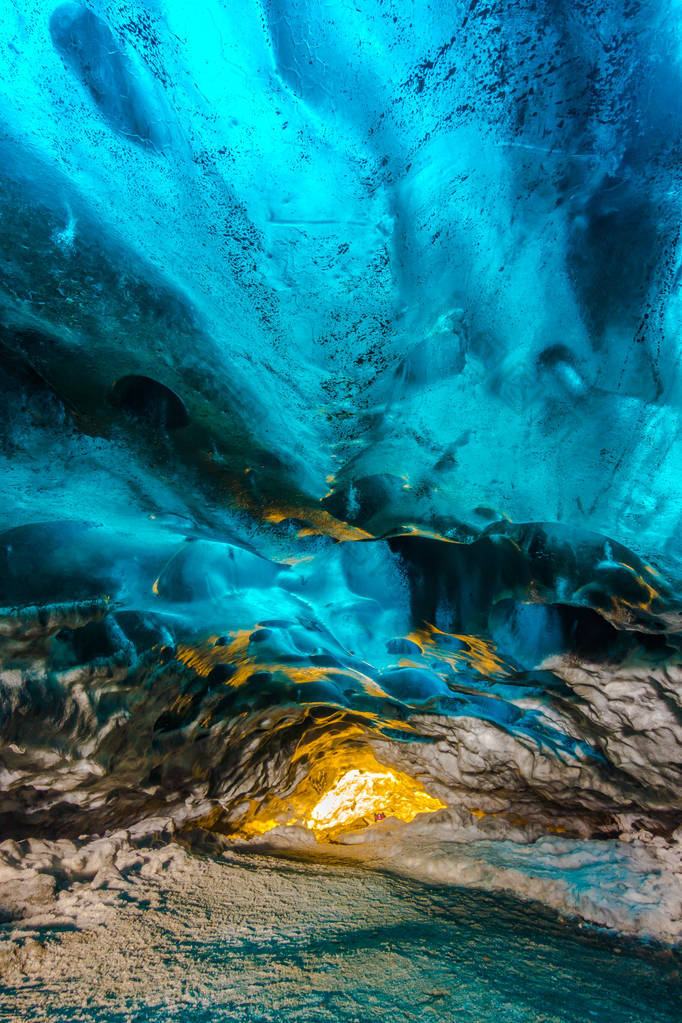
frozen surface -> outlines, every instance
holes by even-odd
[[[0,1010],[2,1020],[81,1021],[180,1020],[193,1022],[236,1019],[263,1022],[285,1018],[316,1021],[389,1020],[395,1022],[456,1019],[479,1023],[496,1018],[523,1023],[582,1023],[589,1019],[611,1023],[672,1023],[679,1018],[680,954],[654,945],[647,947],[576,926],[537,906],[529,908],[504,895],[488,896],[392,878],[345,865],[229,854],[220,861],[186,859],[171,847],[137,856],[149,864],[132,876],[138,899],[116,909],[94,934],[63,933],[60,939],[30,938],[3,958]]]

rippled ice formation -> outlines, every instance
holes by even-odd
[[[494,1019],[524,1023],[642,1023],[672,1023],[679,1019],[681,953],[619,940],[565,921],[536,905],[529,908],[504,895],[490,896],[410,882],[342,865],[229,855],[227,862],[195,861],[159,886],[147,879],[143,893],[153,908],[131,907],[94,940],[68,933],[59,944],[28,944],[19,958],[3,961],[4,987],[0,985],[0,1016],[3,1020],[88,1021],[205,1021],[238,1019],[258,1023],[283,1020],[338,1021],[388,1020],[400,1023],[427,1019],[476,1023]]]
[[[0,930],[15,946],[27,929],[78,923],[79,884],[129,885],[83,849],[134,830],[193,843],[206,835],[306,849],[319,841],[375,857],[374,836],[421,874],[532,896],[616,929],[675,942],[682,936],[682,529],[681,329],[682,7],[676,0],[434,1],[312,0],[0,2]]]
[[[242,483],[242,502],[300,505],[335,491],[329,509],[382,530],[415,520],[426,528],[445,517],[472,532],[505,515],[516,521],[561,521],[600,532],[674,562],[679,556],[679,416],[680,10],[671,0],[636,3],[375,3],[321,5],[307,0],[187,4],[180,0],[145,4],[5,2],[2,22],[3,342],[42,378],[77,418],[79,464],[57,464],[24,494],[39,465],[23,461],[2,516],[8,524],[71,514],[113,522],[159,507],[198,515],[211,492]],[[149,479],[146,447],[112,430],[113,404],[177,431],[168,448],[151,456],[177,465],[177,479]],[[220,522],[220,509],[205,508],[203,517]],[[29,432],[50,427],[28,420]],[[384,499],[376,507],[377,475]]]

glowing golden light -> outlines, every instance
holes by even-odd
[[[235,837],[249,838],[260,837],[279,825],[296,824],[307,827],[319,841],[337,841],[340,835],[372,826],[377,820],[393,818],[408,823],[421,813],[442,809],[446,805],[425,791],[417,781],[408,775],[380,763],[366,746],[358,747],[353,743],[360,735],[360,729],[348,728],[343,736],[322,734],[304,744],[294,759],[303,756],[314,759],[313,767],[287,800],[272,797],[259,805],[255,800],[233,833]]]
[[[217,635],[211,635],[201,642],[194,645],[186,644],[178,644],[175,654],[178,660],[203,677],[207,677],[217,664],[230,663],[236,671],[224,684],[236,688],[243,684],[251,673],[255,670],[248,656],[249,642],[253,629],[243,629],[230,633],[230,644],[216,645]]]
[[[509,668],[499,656],[493,643],[483,638],[466,634],[447,634],[430,623],[425,623],[423,628],[408,634],[406,638],[420,647],[423,654],[436,655],[457,670],[464,663],[483,675],[509,674]],[[441,645],[440,636],[450,639],[454,638],[461,641],[465,648],[454,652]]]
[[[317,508],[308,508],[286,505],[276,506],[272,505],[264,510],[263,517],[266,521],[276,524],[287,518],[295,518],[302,519],[308,523],[298,530],[298,537],[322,535],[328,535],[339,541],[353,541],[373,539],[371,534],[334,517],[325,510]]]
[[[308,828],[316,832],[331,832],[343,825],[368,825],[374,821],[376,815],[395,817],[405,822],[412,821],[419,812],[430,812],[442,808],[444,804],[419,788],[418,784],[406,775],[399,775],[387,769],[380,772],[367,771],[353,768],[341,776],[312,809],[305,823]]]

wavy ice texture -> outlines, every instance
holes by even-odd
[[[477,824],[482,838],[528,842],[558,831],[577,841],[637,836],[673,843],[682,808],[681,620],[680,221],[682,6],[675,3],[382,3],[253,2],[45,3],[17,0],[0,17],[0,384],[4,413],[0,423],[0,598],[1,826],[7,837],[78,837],[162,817],[170,827],[256,835],[301,822],[348,770],[389,768],[449,807],[455,833]],[[527,894],[521,872],[503,865],[501,847],[481,862]],[[639,927],[671,937],[669,917]],[[373,824],[359,813],[347,823],[352,836]]]
[[[109,417],[105,394],[122,375],[140,370],[180,394],[193,424],[192,462],[205,447],[220,474],[222,445],[234,446],[235,418],[267,451],[276,475],[314,500],[324,497],[330,475],[343,514],[391,528],[415,520],[426,529],[445,519],[476,531],[490,518],[559,522],[601,532],[676,566],[679,504],[674,482],[680,473],[679,410],[679,12],[675,4],[554,4],[543,13],[530,4],[418,4],[409,15],[397,4],[358,3],[351,9],[313,3],[186,4],[169,1],[155,5],[46,5],[28,2],[11,5],[3,20],[3,233],[7,250],[2,305],[8,345],[45,369],[47,379],[99,434]],[[58,471],[39,498],[42,517],[69,504],[69,478]],[[83,454],[106,470],[119,454],[103,444]],[[16,497],[5,508],[5,521],[31,518]],[[372,478],[386,491],[376,501]]]

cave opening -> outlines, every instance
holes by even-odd
[[[113,405],[124,410],[138,422],[159,431],[179,429],[189,424],[189,415],[183,402],[172,390],[153,378],[136,374],[129,374],[116,381],[110,392],[110,400]]]

